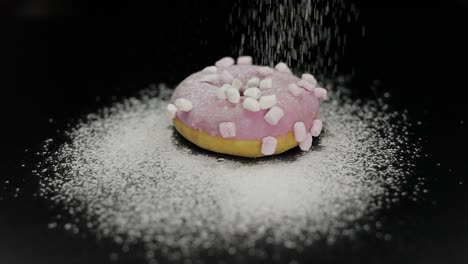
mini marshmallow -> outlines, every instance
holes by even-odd
[[[277,101],[276,95],[272,94],[274,95],[262,96],[259,101],[260,105],[260,106],[262,110],[269,109],[276,105]]]
[[[287,88],[290,93],[294,95],[293,96],[297,97],[301,95],[303,93],[303,89],[297,86],[297,85],[293,83],[289,85],[288,88]]]
[[[240,90],[243,85],[242,81],[238,79],[234,79],[232,82],[232,87],[238,90]]]
[[[259,68],[258,73],[263,76],[265,76],[270,75],[274,73],[274,70],[271,68],[267,66],[263,66]]]
[[[317,85],[317,82],[315,78],[312,74],[307,73],[303,73],[305,74],[302,74],[301,78],[304,80],[308,81],[310,83],[315,86]]]
[[[252,77],[254,78],[249,79],[247,83],[247,87],[249,88],[252,87],[258,87],[260,82],[260,79],[256,77]]]
[[[237,58],[237,64],[240,65],[251,65],[253,60],[251,56],[241,56]]]
[[[312,136],[317,137],[321,134],[321,132],[323,125],[322,121],[318,119],[317,119],[313,121],[313,124],[310,132]]]
[[[271,125],[277,125],[280,120],[284,115],[284,113],[282,109],[276,106],[274,106],[268,111],[264,117],[265,121]]]
[[[236,135],[236,127],[234,123],[232,122],[224,122],[219,124],[219,129],[220,133],[223,138],[228,138],[235,137]]]
[[[275,153],[277,145],[277,139],[273,137],[269,136],[262,139],[261,152],[264,155],[271,155]]]
[[[275,67],[276,70],[280,72],[290,73],[291,71],[288,66],[283,62],[279,62],[281,63],[278,63]]]
[[[168,116],[171,120],[175,118],[177,110],[177,107],[173,104],[168,104],[167,108],[167,112],[166,112]]]
[[[297,83],[298,86],[303,88],[311,92],[315,89],[315,85],[314,85],[309,82],[305,80],[302,80]]]
[[[189,112],[193,107],[193,105],[191,101],[183,98],[180,98],[175,101],[175,105],[178,110],[185,112]]]
[[[272,80],[271,78],[268,78],[261,80],[259,84],[259,88],[263,90],[264,89],[268,89],[272,88]]]
[[[244,94],[244,96],[253,98],[254,99],[259,99],[261,94],[261,92],[259,88],[253,87],[255,88],[249,88],[245,90],[243,94]]]
[[[216,62],[215,65],[218,67],[228,67],[234,64],[235,62],[233,58],[229,57],[225,57],[221,59]]]
[[[299,144],[300,149],[304,151],[308,151],[311,148],[313,140],[312,137],[313,136],[309,133],[307,133],[306,136],[305,140],[304,140],[301,142]]]
[[[239,91],[235,88],[234,87],[230,87],[226,89],[226,96],[228,101],[235,104],[240,102],[240,95]]]
[[[220,79],[222,82],[223,83],[228,84],[233,83],[231,82],[235,79],[234,78],[231,73],[225,70],[223,71],[222,71],[220,75]]]
[[[201,71],[205,73],[210,73],[212,74],[217,73],[217,67],[215,66],[208,66],[206,67]]]
[[[327,98],[327,90],[326,90],[323,88],[315,88],[314,91],[314,95],[318,98],[322,100],[328,99]]]
[[[217,89],[216,94],[217,98],[223,100],[227,99],[226,92],[227,89],[231,87],[232,86],[228,84],[224,84],[223,86]]]
[[[209,83],[214,85],[219,81],[219,77],[218,74],[209,74],[202,76],[201,81],[202,82],[204,82]]]
[[[307,131],[304,123],[302,122],[296,122],[294,125],[293,129],[294,133],[295,140],[298,142],[301,142],[305,140],[306,139]]]
[[[260,105],[258,101],[252,98],[248,97],[244,99],[243,104],[243,108],[253,112],[257,112],[260,111]]]

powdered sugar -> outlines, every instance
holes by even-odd
[[[338,68],[338,64],[352,33],[350,26],[355,24],[359,13],[354,3],[342,0],[265,0],[263,1],[236,1],[230,17],[229,30],[233,32],[233,38],[239,42],[234,42],[233,49],[237,50],[239,54],[248,54],[253,55],[258,64],[274,66],[278,62],[283,61],[295,69],[306,70],[317,74],[334,75]]]
[[[128,99],[90,115],[67,134],[69,141],[63,142],[58,150],[50,150],[42,166],[48,168],[50,173],[40,174],[43,197],[65,206],[66,211],[74,218],[84,223],[98,236],[111,237],[124,244],[143,243],[149,261],[154,258],[153,251],[171,260],[193,258],[207,249],[232,254],[239,252],[262,252],[264,248],[255,246],[260,241],[294,250],[298,250],[314,242],[319,233],[331,240],[354,233],[353,222],[380,208],[384,199],[398,194],[400,183],[411,171],[413,161],[411,157],[419,152],[409,143],[403,114],[386,110],[386,104],[371,101],[366,103],[338,97],[336,93],[331,93],[329,101],[322,104],[320,116],[324,121],[324,131],[308,153],[295,149],[282,155],[258,159],[242,159],[210,153],[192,146],[174,131],[165,113],[167,101],[159,97],[147,97]],[[160,92],[167,99],[167,89]]]

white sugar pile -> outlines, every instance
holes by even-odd
[[[240,39],[240,43],[235,43],[234,49],[240,54],[252,54],[259,60],[259,64],[268,65],[283,61],[290,65],[301,68],[300,70],[328,75],[336,72],[339,59],[344,53],[348,39],[352,26],[356,26],[356,32],[358,28],[357,20],[359,13],[355,5],[342,0],[256,0],[252,1],[237,1],[230,16],[229,30],[231,30],[235,39]]]
[[[99,237],[111,238],[124,245],[142,243],[149,261],[156,256],[171,260],[192,259],[209,251],[224,254],[244,254],[264,257],[268,254],[261,245],[273,245],[297,252],[324,236],[330,243],[339,237],[352,235],[356,230],[355,221],[382,207],[390,197],[398,197],[400,184],[411,171],[413,161],[411,157],[419,152],[409,144],[404,115],[386,110],[383,103],[354,101],[337,97],[337,93],[331,93],[332,100],[322,104],[321,115],[325,123],[324,133],[310,152],[293,151],[276,157],[254,160],[240,159],[208,153],[188,144],[175,133],[164,111],[167,101],[158,97],[147,97],[128,99],[90,115],[67,134],[68,140],[54,150],[49,149],[46,160],[41,166],[49,169],[41,174],[42,195],[62,206],[70,217],[79,221],[68,223],[68,227],[82,226]]]

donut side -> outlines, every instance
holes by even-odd
[[[218,153],[244,157],[260,157],[265,155],[261,153],[262,140],[244,140],[224,138],[220,136],[212,136],[206,132],[193,129],[186,125],[177,118],[173,118],[173,123],[176,130],[185,138],[194,144],[204,149]],[[288,132],[284,137],[280,136],[276,137],[277,143],[274,154],[280,154],[299,145],[298,144],[294,137],[293,132]]]

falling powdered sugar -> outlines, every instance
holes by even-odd
[[[252,1],[236,1],[230,16],[229,30],[233,32],[233,38],[239,41],[233,42],[233,49],[240,54],[250,54],[259,60],[259,64],[272,66],[276,63],[282,61],[303,71],[332,76],[337,72],[340,60],[344,53],[348,42],[358,34],[364,34],[364,28],[360,26],[358,22],[359,12],[355,5],[344,0],[256,0]]]
[[[76,221],[68,224],[76,226],[83,226],[98,237],[110,238],[123,245],[143,244],[147,260],[163,258],[170,260],[196,259],[207,251],[233,255],[244,254],[258,256],[267,254],[261,244],[280,246],[288,250],[299,251],[323,236],[330,242],[342,236],[352,235],[355,230],[354,223],[382,207],[388,197],[398,197],[400,186],[411,172],[413,160],[410,156],[418,155],[418,150],[409,143],[404,114],[384,110],[387,106],[381,102],[358,102],[332,92],[329,101],[322,104],[320,116],[324,121],[324,131],[309,152],[293,150],[281,155],[257,159],[243,159],[220,155],[199,149],[178,135],[165,114],[168,90],[161,90],[162,96],[152,97],[146,96],[124,100],[87,117],[67,133],[68,140],[55,149],[49,144],[47,153],[41,167],[48,167],[47,173],[40,173],[42,196],[61,206]]]

